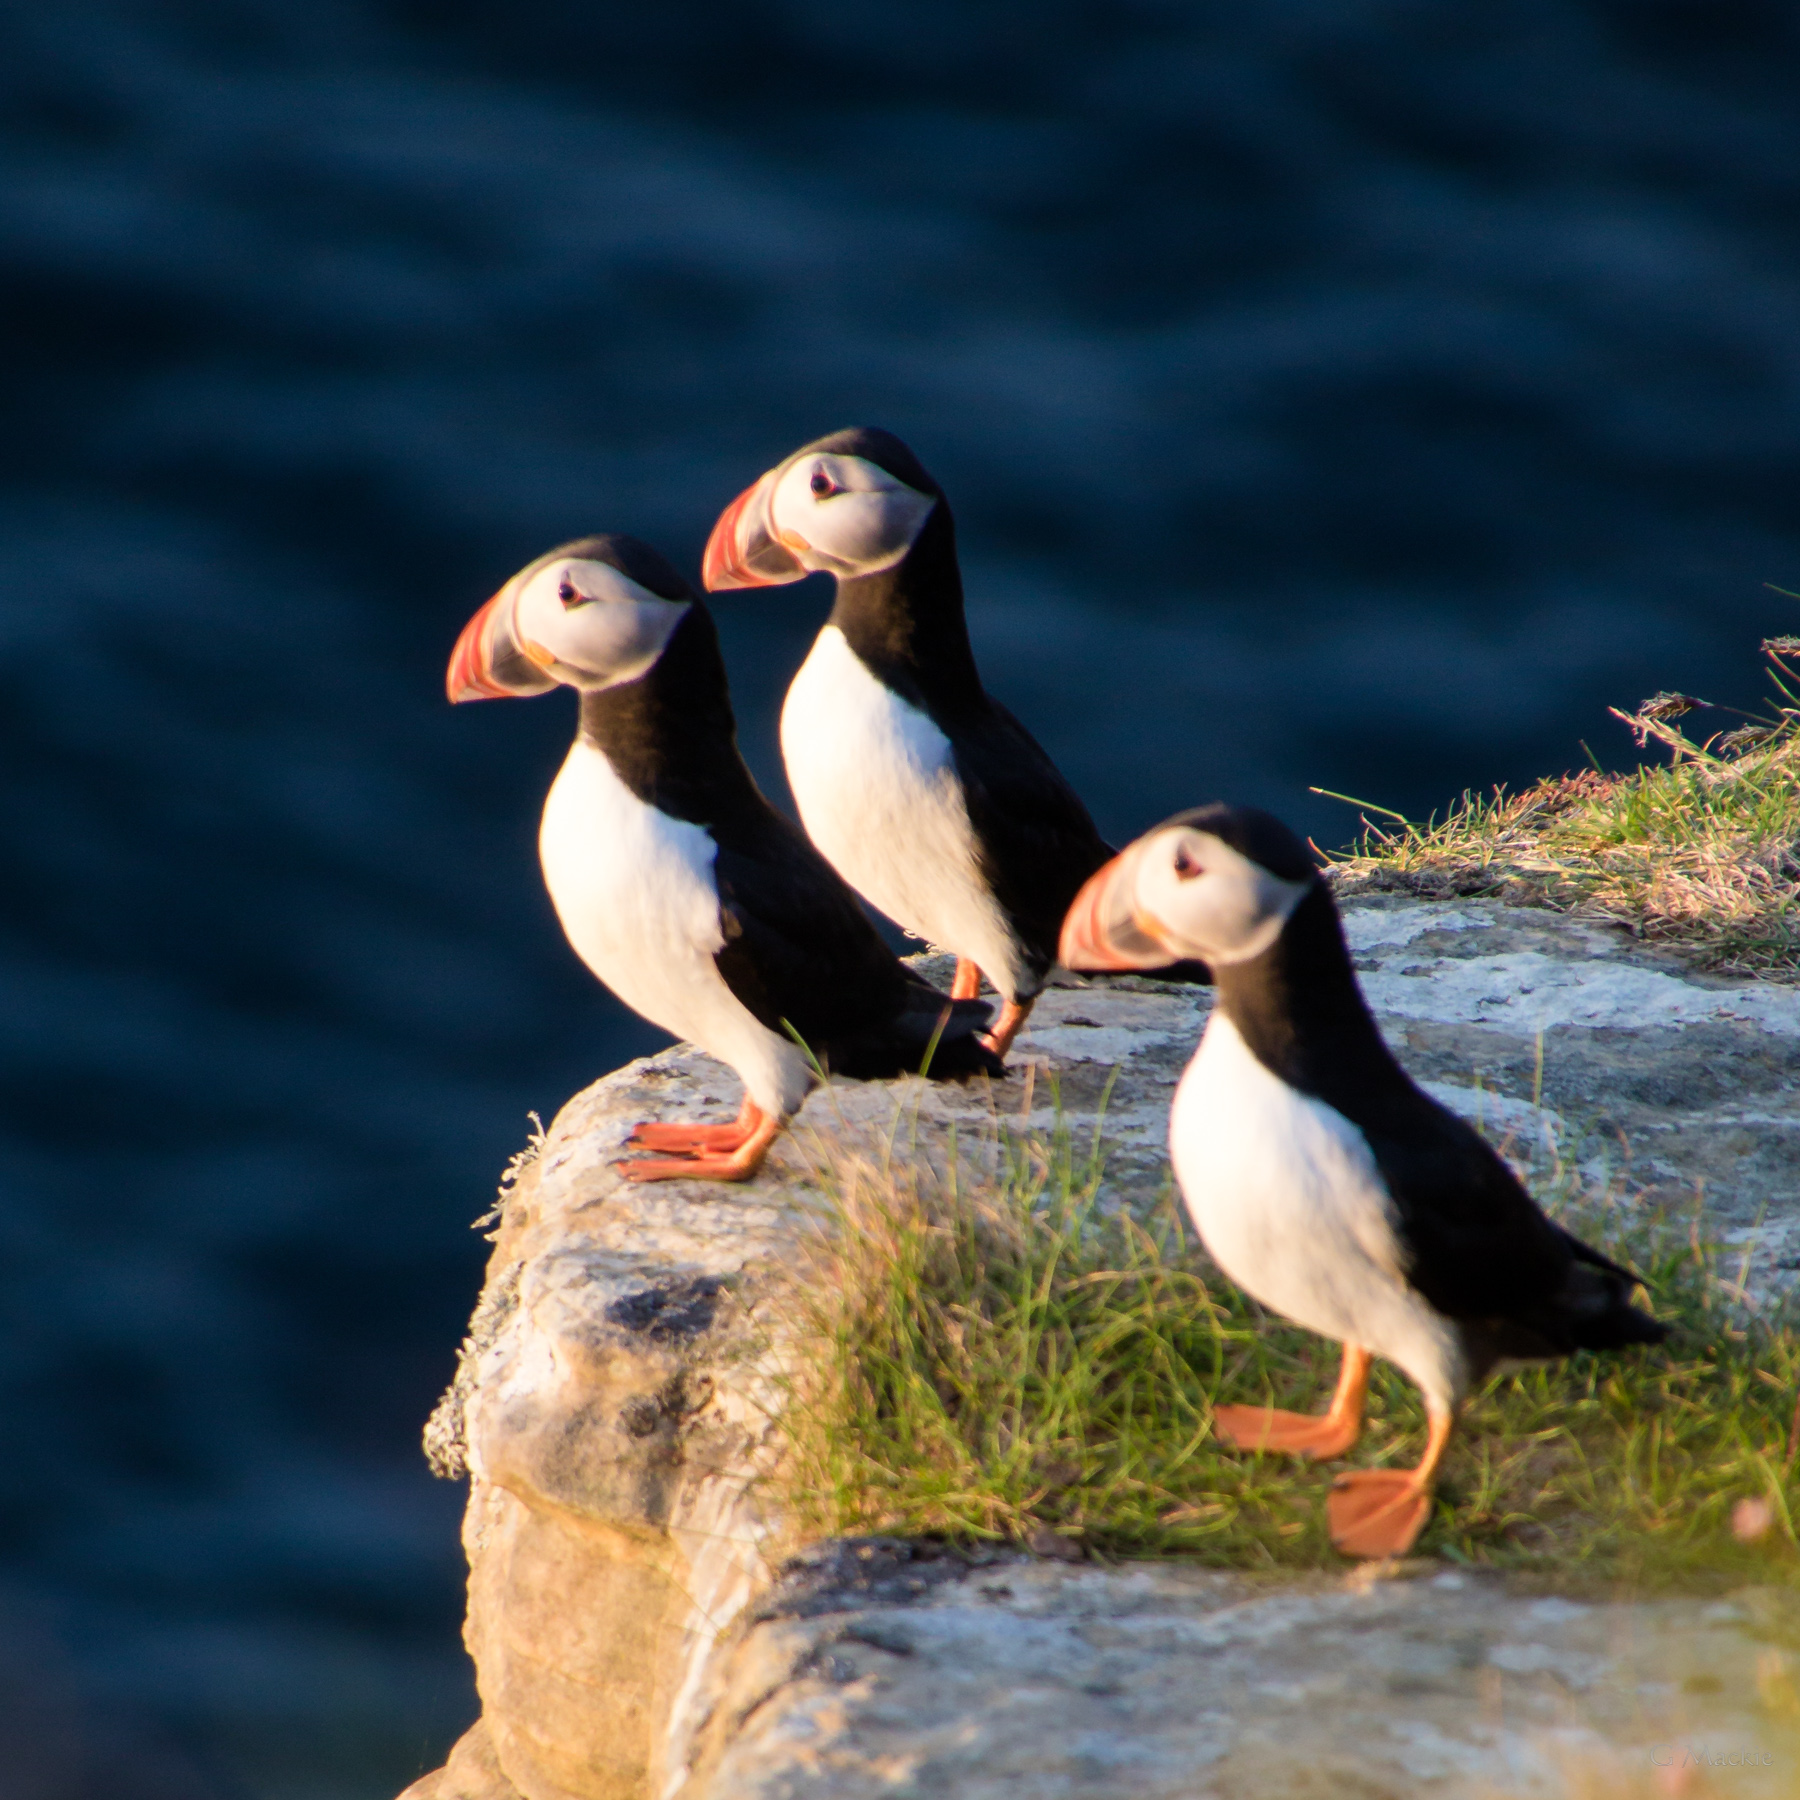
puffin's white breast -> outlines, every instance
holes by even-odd
[[[836,626],[826,625],[789,688],[780,723],[785,769],[805,828],[823,855],[858,892],[909,932],[976,962],[1006,999],[1014,999],[1022,972],[1018,946],[980,871],[976,843],[948,739],[926,714],[901,699],[866,667]]]
[[[1460,1397],[1466,1379],[1457,1330],[1406,1283],[1393,1203],[1363,1134],[1335,1109],[1290,1087],[1258,1061],[1224,1011],[1216,1009],[1178,1088],[1171,1117],[1171,1155],[1187,1207],[1210,1253],[1232,1280],[1269,1308],[1322,1335],[1363,1345],[1401,1366],[1428,1395],[1447,1405]]]
[[[714,871],[716,845],[702,826],[671,818],[639,800],[620,780],[603,752],[583,739],[576,742],[550,790],[542,816],[539,847],[547,887],[570,944],[595,975],[641,1015],[734,1066],[763,1110],[786,1115],[796,1109],[810,1085],[807,1064],[797,1048],[764,1027],[734,996],[712,960],[724,943]]]

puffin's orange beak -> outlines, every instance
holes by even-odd
[[[721,514],[708,540],[703,559],[703,584],[708,591],[787,584],[810,573],[792,552],[775,537],[769,519],[768,502],[778,470],[771,470],[742,492]]]
[[[1066,914],[1060,937],[1058,960],[1066,969],[1091,971],[1163,968],[1173,960],[1174,953],[1154,936],[1154,924],[1139,917],[1134,906],[1139,845],[1132,845],[1098,869],[1081,888]]]
[[[511,591],[505,586],[475,613],[460,633],[452,653],[446,677],[446,692],[451,703],[542,693],[557,685],[530,653],[534,647],[518,642],[511,623]]]

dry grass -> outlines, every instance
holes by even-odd
[[[1100,1149],[1003,1130],[966,1153],[832,1145],[819,1170],[836,1215],[818,1242],[786,1405],[785,1504],[801,1529],[820,1534],[870,1531],[1025,1544],[1046,1554],[1170,1555],[1246,1570],[1341,1566],[1323,1529],[1329,1470],[1222,1449],[1209,1431],[1214,1399],[1322,1406],[1335,1372],[1335,1348],[1262,1314],[1204,1262],[1165,1193],[1146,1219],[1103,1203]],[[1691,1222],[1641,1221],[1589,1194],[1580,1227],[1650,1276],[1657,1312],[1678,1326],[1665,1349],[1570,1362],[1497,1380],[1474,1400],[1448,1464],[1422,1553],[1544,1576],[1562,1589],[1799,1585],[1800,1337],[1791,1320],[1750,1309]],[[1416,1393],[1384,1367],[1372,1386],[1370,1428],[1352,1461],[1380,1466],[1415,1461],[1424,1427]],[[1560,1170],[1539,1193],[1552,1206],[1578,1198]],[[1747,1501],[1767,1527],[1751,1542],[1734,1532]]]
[[[1643,747],[1653,741],[1667,751],[1670,763],[1612,775],[1598,769],[1547,779],[1516,795],[1497,787],[1486,799],[1466,791],[1444,817],[1418,824],[1364,802],[1363,835],[1350,853],[1330,858],[1337,881],[1349,887],[1402,886],[1440,892],[1505,894],[1505,898],[1613,919],[1714,969],[1800,977],[1800,670],[1800,638],[1775,638],[1763,643],[1774,693],[1769,714],[1698,740],[1676,722],[1707,706],[1687,695],[1659,694],[1629,714],[1613,709]]]

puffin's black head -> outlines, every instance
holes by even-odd
[[[1272,946],[1299,903],[1320,880],[1315,862],[1301,841],[1280,821],[1258,809],[1216,803],[1176,815],[1142,836],[1094,874],[1079,892],[1064,921],[1058,960],[1072,969],[1148,968],[1183,959],[1201,959],[1217,967],[1250,960]]]
[[[905,558],[934,510],[944,509],[942,490],[899,437],[878,428],[851,428],[813,441],[770,470],[727,507],[716,523],[704,554],[703,577],[707,590],[786,584],[818,570],[847,580],[891,568]]]
[[[656,663],[679,622],[700,601],[690,586],[658,552],[640,540],[622,534],[604,534],[572,541],[538,558],[508,581],[470,620],[457,640],[446,679],[451,702],[545,692],[557,684],[595,692],[637,678]]]
[[[1183,828],[1212,835],[1269,874],[1287,881],[1307,882],[1317,875],[1317,861],[1304,843],[1281,820],[1261,809],[1215,802],[1177,814],[1153,829],[1157,832]]]
[[[852,427],[829,434],[803,447],[789,461],[810,455],[829,455],[858,458],[875,466],[916,491],[935,498],[942,498],[942,490],[908,445],[896,435],[879,427]]]

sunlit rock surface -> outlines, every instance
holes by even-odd
[[[1757,1601],[1599,1606],[1507,1593],[1503,1582],[1428,1565],[1411,1579],[1317,1578],[1272,1584],[1164,1563],[1091,1570],[1011,1558],[972,1568],[945,1556],[913,1576],[909,1547],[870,1540],[815,1551],[759,1605],[759,1621],[729,1653],[713,1727],[716,1748],[689,1790],[716,1800],[867,1800],[880,1796],[953,1796],[963,1800],[1395,1800],[1415,1796],[1608,1796],[1660,1793],[1790,1796],[1796,1791],[1795,1741],[1770,1723],[1794,1704],[1790,1654],[1774,1647],[1794,1621]],[[1736,1758],[1719,1769],[1694,1766],[1695,1753]]]
[[[829,1138],[904,1124],[929,1137],[1004,1115],[1091,1132],[1103,1107],[1110,1179],[1121,1199],[1147,1205],[1162,1188],[1167,1102],[1211,1003],[1208,991],[1133,980],[1049,991],[999,1085],[844,1084],[816,1094],[753,1184],[625,1184],[614,1166],[635,1120],[731,1116],[735,1078],[686,1048],[631,1064],[571,1100],[507,1196],[460,1383],[433,1424],[433,1455],[470,1473],[468,1644],[477,1666],[484,1718],[407,1800],[595,1800],[829,1796],[1365,1796],[1559,1794],[1578,1782],[1662,1781],[1696,1751],[1728,1754],[1734,1795],[1800,1790],[1800,1753],[1779,1722],[1800,1707],[1800,1624],[1772,1597],[1585,1606],[1430,1565],[1403,1581],[1318,1577],[1272,1585],[1165,1564],[1073,1568],[1006,1556],[971,1560],[881,1541],[820,1546],[776,1569],[779,1528],[753,1478],[771,1455],[786,1283],[798,1278],[821,1202],[809,1170]],[[1533,1165],[1567,1167],[1631,1205],[1702,1206],[1713,1226],[1742,1241],[1751,1288],[1779,1285],[1800,1256],[1794,1151],[1800,1143],[1800,989],[1702,978],[1612,929],[1483,901],[1429,903],[1383,894],[1350,902],[1345,919],[1362,978],[1390,1039],[1415,1075]]]

